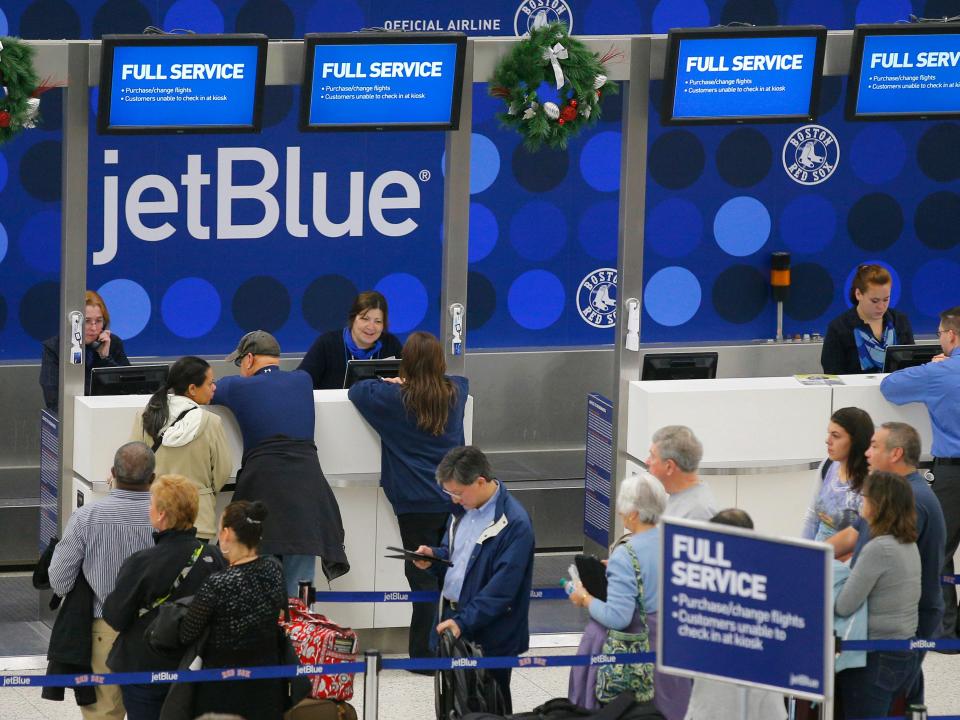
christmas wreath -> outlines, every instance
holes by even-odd
[[[619,88],[604,75],[604,64],[621,53],[612,51],[601,57],[591,51],[581,42],[571,37],[563,23],[554,23],[532,30],[529,36],[520,41],[498,65],[489,83],[489,94],[504,100],[507,110],[497,115],[503,123],[519,132],[524,138],[524,145],[533,152],[545,144],[552,148],[566,149],[570,137],[576,136],[585,126],[595,123],[601,114],[600,99],[604,93],[616,93]],[[557,89],[559,103],[540,98],[541,83],[548,83]]]
[[[33,49],[25,43],[17,39],[8,37],[0,37],[0,144],[7,142],[24,128],[33,128],[38,120],[39,96],[51,87],[45,85],[41,85],[33,66]]]

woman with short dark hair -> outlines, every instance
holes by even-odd
[[[320,335],[309,349],[297,369],[306,371],[312,377],[314,389],[343,389],[348,360],[400,358],[401,354],[401,342],[388,331],[388,308],[386,298],[378,291],[366,291],[358,294],[353,301],[347,317],[346,326]]]
[[[437,338],[427,332],[413,332],[404,345],[399,378],[362,380],[351,387],[348,396],[365,420],[379,433],[381,440],[381,485],[396,514],[404,548],[415,551],[420,545],[440,546],[452,505],[435,478],[437,467],[448,451],[465,444],[463,422],[468,390],[467,378],[447,375],[443,350]],[[414,603],[408,649],[411,657],[428,657],[430,634],[436,623],[437,603]],[[419,570],[408,560],[405,564],[405,574],[412,590],[439,590],[437,578],[428,571]]]
[[[220,520],[219,546],[230,567],[209,577],[199,589],[180,627],[180,641],[185,646],[198,640],[209,627],[209,637],[200,653],[204,667],[215,668],[282,664],[282,638],[277,621],[287,602],[282,567],[273,557],[260,557],[258,550],[268,512],[262,502],[236,501],[227,506]],[[251,718],[281,718],[285,703],[285,683],[281,678],[230,683],[198,683],[194,692],[193,717],[207,712],[232,713]]]
[[[869,475],[863,491],[863,516],[869,523],[871,538],[863,548],[835,602],[835,614],[840,617],[852,616],[866,601],[867,607],[868,640],[903,640],[915,637],[918,624],[918,607],[921,591],[921,561],[917,546],[916,511],[913,491],[905,478],[888,472],[874,472]],[[837,690],[846,718],[869,718],[886,716],[895,697],[911,688],[919,668],[916,654],[908,651],[868,651],[866,666],[841,671],[837,675]]]

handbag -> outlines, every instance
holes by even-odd
[[[654,695],[654,663],[631,663],[614,665],[600,665],[597,670],[595,693],[598,701],[602,704],[609,703],[621,693],[630,692],[638,702],[650,701]],[[625,547],[630,556],[636,578],[638,592],[633,625],[639,624],[639,631],[631,633],[609,629],[601,653],[616,655],[649,652],[650,648],[648,627],[646,621],[646,615],[642,602],[644,591],[640,563],[631,545],[625,542]]]
[[[284,713],[284,720],[357,720],[358,716],[354,707],[349,702],[326,699],[306,698]]]
[[[139,612],[141,617],[152,612],[157,613],[144,630],[144,640],[156,653],[167,654],[183,649],[179,639],[180,621],[185,616],[194,596],[183,597],[169,603],[169,599],[187,577],[202,554],[204,547],[204,543],[198,543],[185,565],[175,579],[170,589],[167,593],[151,602],[149,606],[141,608]]]
[[[297,657],[296,663],[329,665],[356,661],[358,641],[356,631],[339,626],[324,615],[310,612],[301,600],[290,598],[285,619],[281,625]],[[312,698],[344,701],[352,698],[354,677],[352,672],[310,676]]]

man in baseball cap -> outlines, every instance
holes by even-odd
[[[260,551],[282,557],[288,596],[297,597],[299,582],[308,581],[313,585],[317,556],[321,559],[323,570],[329,580],[348,572],[349,566],[344,550],[344,532],[338,504],[321,470],[314,441],[315,427],[315,410],[312,379],[304,370],[284,371],[280,369],[280,347],[274,335],[262,330],[256,330],[243,335],[234,351],[224,358],[239,367],[240,375],[221,378],[212,402],[229,408],[236,418],[244,443],[243,462],[233,500],[262,500],[270,511],[265,521]]]

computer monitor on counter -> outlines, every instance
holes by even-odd
[[[716,378],[718,362],[718,352],[695,352],[693,353],[669,353],[647,354],[644,358],[641,376],[641,380],[669,380],[712,379]]]
[[[93,368],[91,372],[90,394],[94,396],[137,394],[141,395],[154,394],[166,380],[169,370],[169,364],[146,364],[139,365]]]
[[[943,352],[939,345],[894,345],[887,347],[883,371],[887,373],[894,372],[898,370],[925,364],[930,362],[934,356]]]

